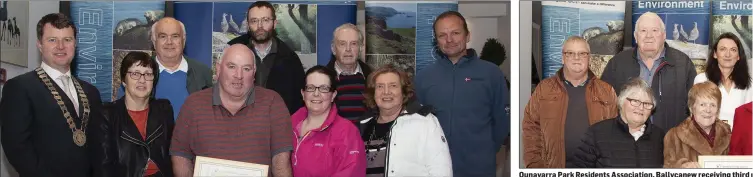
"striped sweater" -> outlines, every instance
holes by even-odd
[[[357,123],[359,117],[363,115],[366,111],[366,107],[364,101],[364,97],[363,93],[365,90],[366,84],[366,80],[364,75],[360,72],[354,75],[339,75],[338,78],[337,95],[335,99],[335,103],[337,106],[338,111],[341,116],[355,123]]]

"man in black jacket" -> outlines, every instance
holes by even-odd
[[[93,137],[92,131],[88,131],[92,126],[86,126],[92,120],[102,119],[100,92],[92,85],[71,75],[70,64],[75,55],[76,41],[76,28],[71,20],[65,15],[58,13],[45,15],[37,24],[37,46],[43,57],[41,67],[9,80],[3,91],[4,98],[0,102],[0,119],[2,119],[2,145],[9,161],[21,177],[61,177],[65,176],[90,177],[92,172],[89,153],[86,147],[92,147],[91,138],[87,142],[87,137]]]
[[[639,77],[651,87],[657,100],[655,111],[650,119],[655,124],[659,127],[665,130],[669,130],[683,121],[689,114],[687,102],[688,98],[687,95],[689,90],[692,86],[696,73],[695,67],[688,56],[679,50],[669,47],[665,42],[666,36],[664,23],[659,16],[651,12],[647,12],[640,16],[636,23],[636,27],[634,32],[634,36],[637,42],[637,49],[626,50],[619,53],[610,60],[605,68],[601,79],[611,85],[616,90],[620,89],[630,78]]]
[[[303,99],[300,90],[305,86],[305,75],[302,63],[297,54],[286,44],[276,36],[275,29],[277,22],[274,7],[269,2],[263,1],[257,1],[250,5],[247,11],[248,33],[235,38],[228,42],[229,46],[238,43],[247,45],[254,53],[257,69],[255,76],[255,84],[262,87],[276,91],[283,99],[291,115],[303,106]]]

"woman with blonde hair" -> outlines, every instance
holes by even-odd
[[[688,93],[688,105],[690,109],[691,115],[676,127],[669,130],[664,139],[664,168],[700,168],[697,157],[700,155],[727,155],[731,134],[730,126],[719,119],[719,114],[722,97],[717,85],[711,82],[702,82],[693,86]]]

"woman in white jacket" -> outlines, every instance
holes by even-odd
[[[431,114],[432,108],[428,106],[422,106],[414,98],[414,92],[411,81],[405,72],[391,65],[388,65],[378,69],[368,76],[365,94],[366,103],[373,111],[366,114],[359,127],[366,147],[367,163],[367,177],[372,176],[452,176],[452,166],[448,146],[442,129],[436,117]]]

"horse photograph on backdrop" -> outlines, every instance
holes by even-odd
[[[4,43],[13,47],[19,47],[21,44],[21,32],[15,17],[10,17],[8,13],[8,1],[2,1],[0,8],[0,42],[4,42]]]
[[[0,3],[0,41],[5,41],[7,24],[8,22],[7,1],[2,1],[2,3]]]

